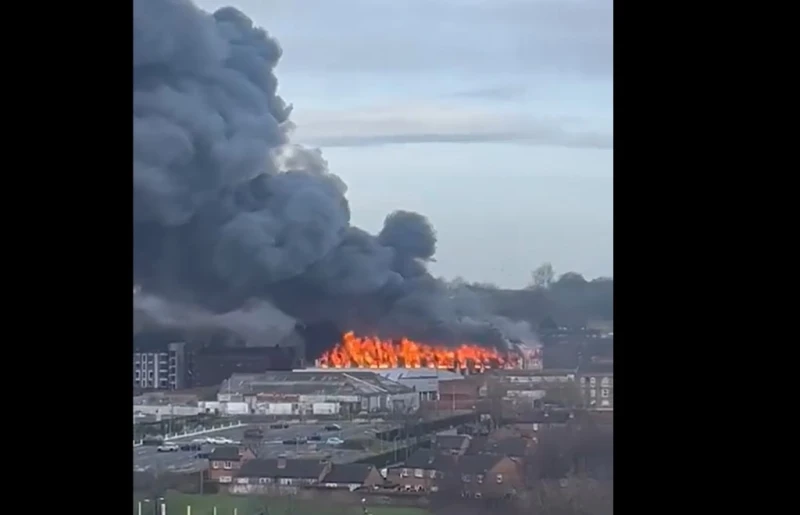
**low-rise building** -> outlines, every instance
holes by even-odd
[[[271,371],[258,374],[235,374],[222,383],[218,396],[219,402],[246,403],[252,413],[278,415],[317,415],[356,414],[360,412],[415,412],[419,406],[419,397],[411,388],[384,378],[373,372],[348,370],[335,372]]]
[[[384,480],[379,471],[373,465],[365,464],[352,463],[348,464],[332,464],[330,471],[322,478],[322,486],[328,488],[338,488],[351,490],[355,490],[361,488],[369,488],[384,485]]]
[[[614,400],[613,389],[613,362],[605,361],[591,361],[582,365],[578,371],[580,389],[586,406],[590,409],[608,411],[613,411]]]
[[[430,368],[367,368],[359,369],[344,369],[344,370],[365,371],[373,372],[384,378],[409,387],[417,393],[421,402],[434,401],[440,399],[440,384],[444,382],[465,380],[463,375],[449,370]],[[295,372],[342,372],[343,369],[331,368],[306,368]]]
[[[404,464],[387,470],[387,481],[407,490],[432,492],[447,489],[458,491],[462,496],[479,498],[500,497],[515,493],[524,484],[521,464],[508,456],[493,454],[457,455],[438,454],[430,450],[419,450],[409,457]]]
[[[471,437],[468,435],[436,435],[432,442],[432,449],[437,452],[442,454],[463,455],[466,451],[470,444]]]
[[[534,438],[540,431],[544,431],[555,428],[561,428],[565,427],[573,421],[574,417],[572,412],[568,410],[531,410],[527,411],[506,414],[508,428],[513,430],[523,437]]]
[[[209,456],[209,467],[207,476],[210,481],[226,484],[232,482],[234,477],[238,475],[243,465],[255,458],[255,454],[252,450],[235,446],[221,446],[214,449]]]
[[[276,459],[255,459],[247,461],[240,469],[234,483],[230,489],[231,493],[241,494],[274,492],[274,491],[290,493],[301,487],[319,485],[323,479],[330,471],[332,466],[329,460],[298,459],[289,459],[280,457]]]
[[[479,437],[472,437],[466,453],[470,455],[479,454],[491,454],[502,455],[514,458],[524,458],[534,446],[535,440],[530,438],[511,436],[494,441],[487,437]]]

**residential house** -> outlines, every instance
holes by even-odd
[[[401,466],[387,469],[387,481],[407,490],[428,491],[432,492],[447,488],[457,490],[465,497],[482,497],[511,495],[523,485],[521,464],[507,456],[491,454],[461,455],[439,454],[429,450],[418,450]]]
[[[233,479],[241,468],[246,462],[255,458],[255,454],[251,449],[234,446],[221,446],[214,449],[209,456],[209,468],[207,472],[207,476],[210,481],[222,483],[231,483]]]
[[[441,471],[442,479],[439,485],[439,489],[452,487],[460,488],[462,497],[475,498],[496,498],[513,496],[524,484],[521,462],[507,456],[493,454],[461,455],[456,457],[452,464],[452,468]]]
[[[589,409],[609,411],[613,411],[613,362],[601,361],[589,361],[581,366],[578,371],[580,389],[584,399],[585,404]]]
[[[529,410],[511,414],[508,418],[509,427],[514,430],[523,437],[535,438],[538,432],[553,428],[566,427],[574,417],[572,411],[568,410]]]
[[[295,491],[298,487],[318,485],[331,470],[331,462],[326,459],[288,459],[283,456],[276,459],[255,459],[247,461],[241,468],[231,489],[231,493],[258,493],[277,489],[283,491]]]
[[[490,454],[501,455],[516,458],[522,458],[528,455],[530,449],[534,442],[532,439],[520,437],[507,437],[496,441],[492,441],[488,438],[484,437],[478,437],[472,439],[466,453],[470,455],[481,454]]]
[[[330,470],[322,479],[322,486],[326,488],[345,488],[352,491],[361,488],[368,488],[383,485],[384,480],[380,473],[373,465],[354,463],[348,464],[333,464]]]
[[[398,485],[402,488],[407,490],[428,491],[436,491],[437,487],[436,481],[441,475],[439,470],[450,466],[453,456],[439,453],[433,450],[420,449],[407,458],[403,465],[387,468],[387,482]]]
[[[457,455],[463,455],[469,446],[471,437],[467,435],[436,435],[432,443],[432,448],[439,453]]]

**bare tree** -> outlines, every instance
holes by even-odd
[[[531,274],[531,283],[529,286],[530,289],[548,289],[552,284],[555,277],[555,273],[552,266],[548,261],[535,269]]]
[[[523,493],[518,500],[517,513],[535,513],[541,515],[613,515],[613,481],[600,481],[589,479],[572,477],[556,481],[540,481],[531,489]]]

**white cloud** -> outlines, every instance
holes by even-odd
[[[401,105],[347,110],[306,110],[294,113],[293,120],[297,126],[293,139],[300,143],[324,147],[339,146],[358,146],[436,142],[482,142],[503,141],[534,145],[578,148],[613,149],[613,136],[610,131],[599,131],[583,127],[579,120],[567,118],[542,118],[477,108],[422,105]]]

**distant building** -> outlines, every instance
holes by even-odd
[[[133,385],[134,389],[151,390],[173,390],[186,388],[189,378],[189,372],[185,349],[186,344],[177,334],[169,332],[144,332],[133,336]]]
[[[318,485],[331,470],[331,463],[327,460],[301,459],[288,459],[282,456],[276,459],[256,459],[247,461],[238,472],[235,483],[231,488],[231,493],[241,494],[266,492],[272,490],[284,490],[289,494],[299,487]]]
[[[424,368],[350,369],[322,368],[307,368],[296,371],[313,372],[341,372],[351,370],[373,372],[386,379],[399,383],[416,391],[421,402],[438,400],[440,396],[440,384],[445,381],[464,380],[464,376],[453,371]]]
[[[589,409],[606,410],[613,410],[614,401],[613,388],[613,362],[603,361],[589,361],[581,366],[578,371],[579,383],[581,391],[585,404]]]
[[[271,371],[258,374],[235,374],[223,382],[219,390],[218,401],[229,403],[246,403],[252,413],[275,415],[315,415],[356,414],[360,412],[413,412],[419,408],[419,397],[413,389],[396,382],[386,379],[371,371],[342,371],[337,372]]]
[[[418,450],[400,466],[392,467],[387,470],[387,481],[399,485],[402,489],[420,491],[435,491],[445,489],[460,493],[464,497],[482,498],[503,497],[513,494],[524,485],[521,465],[507,456],[494,454],[456,455],[442,455],[430,450]]]
[[[271,370],[290,370],[302,366],[303,360],[303,351],[302,342],[297,334],[293,332],[279,345],[246,347],[216,346],[197,349],[192,355],[191,373],[192,387],[217,385],[234,374],[242,374],[259,373]]]
[[[222,447],[216,447],[209,456],[209,468],[207,474],[209,480],[220,483],[226,484],[232,482],[234,477],[238,475],[239,471],[245,463],[255,458],[255,454],[251,450],[234,446],[224,446]]]

